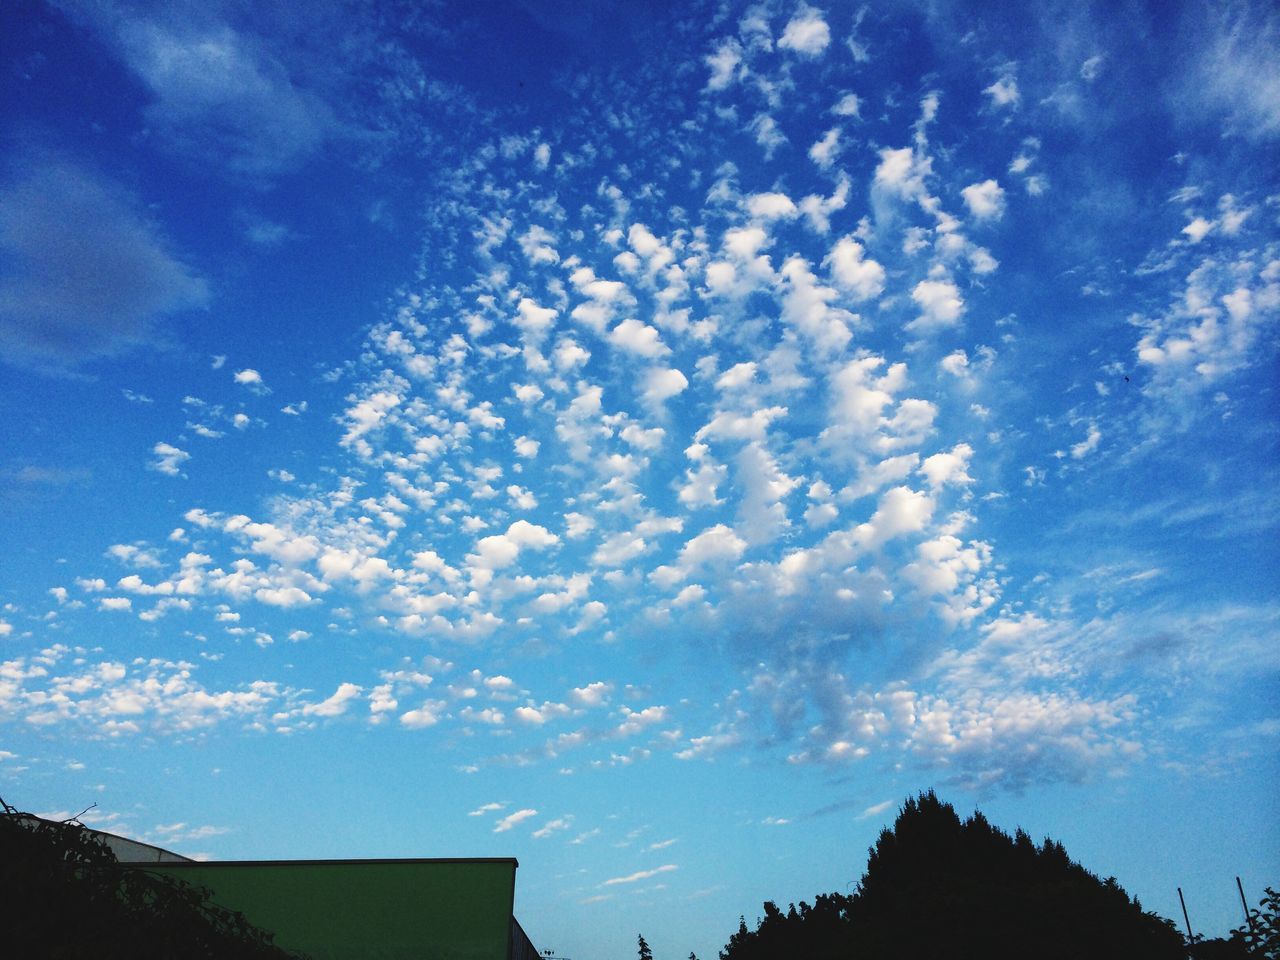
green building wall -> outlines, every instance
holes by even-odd
[[[251,923],[275,934],[275,942],[286,949],[303,952],[316,960],[508,960],[511,950],[516,860],[507,858],[458,860],[238,861],[137,864],[136,868],[177,877],[188,883],[209,889],[218,905],[243,913]]]

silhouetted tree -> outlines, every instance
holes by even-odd
[[[964,822],[931,791],[906,801],[892,828],[884,830],[869,854],[867,869],[853,896],[830,893],[784,913],[769,902],[754,932],[743,923],[720,954],[722,960],[771,960],[799,956],[821,960],[878,960],[892,958],[1044,958],[1050,960],[1083,957],[1134,960],[1184,960],[1184,941],[1170,922],[1144,911],[1112,878],[1102,881],[1071,860],[1060,843],[1047,839],[1039,846],[1021,829],[1012,837],[991,825],[979,812]]]
[[[24,814],[0,800],[0,941],[7,957],[172,959],[176,957],[263,960],[283,960],[295,956],[272,944],[272,935],[251,925],[242,915],[212,904],[208,891],[169,877],[121,865],[103,841],[76,820],[52,822]]]
[[[866,958],[931,954],[945,949],[952,956],[1070,958],[1080,957],[1181,958],[1183,941],[1171,923],[1146,912],[1120,888],[1113,877],[1103,881],[1071,861],[1062,845],[1048,838],[1038,847],[1021,828],[1012,837],[991,825],[979,812],[962,823],[952,807],[930,791],[906,802],[892,829],[884,830],[869,856],[867,868],[850,910]]]
[[[653,960],[652,954],[650,948],[645,939],[642,935],[638,935],[638,960]]]

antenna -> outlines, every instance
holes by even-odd
[[[1245,918],[1251,934],[1255,933],[1254,920],[1243,891],[1240,877],[1236,876],[1236,881],[1243,909],[1245,914]]]
[[[1188,941],[1194,942],[1194,937],[1188,915],[1186,906],[1181,887],[1178,887],[1177,890],[1179,897],[1187,928],[1188,936]]]

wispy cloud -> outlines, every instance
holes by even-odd
[[[668,864],[648,870],[638,871],[628,875],[612,878],[602,882],[600,886],[609,886],[629,884],[648,879],[661,874],[677,870],[679,866],[672,864]]]

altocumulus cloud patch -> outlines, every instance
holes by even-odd
[[[669,930],[689,931],[750,910],[738,874],[786,887],[788,862],[825,871],[794,896],[837,887],[901,795],[932,782],[1053,833],[1063,812],[1096,859],[1134,873],[1145,902],[1169,887],[1150,804],[1186,814],[1182,868],[1203,876],[1261,862],[1247,825],[1264,791],[1274,750],[1275,609],[1267,580],[1278,522],[1272,379],[1280,290],[1268,73],[1256,52],[1274,17],[1253,7],[1180,34],[1201,15],[1073,10],[1052,31],[1019,7],[994,20],[964,3],[883,10],[770,3],[661,10],[573,19],[555,3],[502,18],[451,7],[407,21],[379,5],[303,18],[256,7],[77,6],[70,45],[122,85],[98,140],[68,128],[59,153],[15,162],[0,195],[0,333],[11,365],[94,372],[35,399],[5,395],[19,431],[0,474],[43,495],[0,498],[17,557],[0,582],[0,760],[34,789],[103,790],[103,806],[136,803],[125,787],[177,769],[193,787],[151,832],[233,855],[239,842],[309,843],[334,802],[397,811],[394,842],[518,855],[544,911],[610,955],[659,906]],[[242,795],[289,820],[220,832]],[[353,818],[351,841],[388,850],[387,815]],[[693,935],[654,952],[714,951]],[[53,79],[33,59],[14,75]]]

